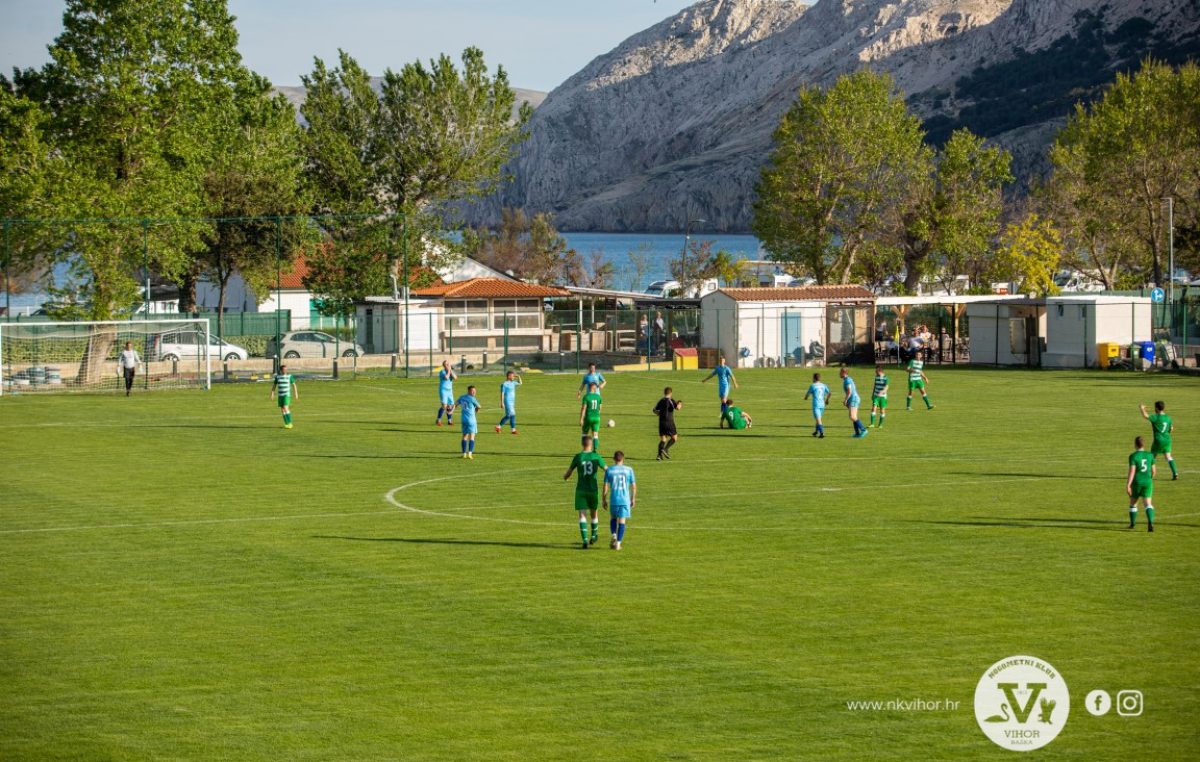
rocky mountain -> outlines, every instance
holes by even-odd
[[[514,116],[522,103],[529,103],[535,110],[546,98],[547,93],[538,91],[520,88],[513,88],[516,95],[516,103],[514,109]],[[305,99],[305,88],[301,86],[276,86],[273,90],[284,95],[297,110],[297,118],[304,122],[299,111]],[[371,77],[371,85],[378,93],[382,88],[382,77]]]
[[[529,138],[510,167],[515,180],[495,197],[472,207],[467,214],[473,222],[491,222],[504,205],[554,213],[560,230],[679,231],[689,218],[705,218],[713,231],[746,230],[750,225],[753,188],[771,149],[772,131],[802,85],[830,85],[839,75],[864,67],[891,73],[925,123],[931,142],[939,142],[963,125],[1013,150],[1017,173],[1029,176],[1044,164],[1046,146],[1076,101],[1096,96],[1117,71],[1133,69],[1146,54],[1174,62],[1200,56],[1200,0],[822,0],[811,7],[788,0],[704,0],[623,42],[552,91],[535,113]]]

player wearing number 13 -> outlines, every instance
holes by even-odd
[[[1153,532],[1154,509],[1152,504],[1153,478],[1156,472],[1153,455],[1145,451],[1143,438],[1139,436],[1134,440],[1135,450],[1129,457],[1129,467],[1127,479],[1127,493],[1130,499],[1129,510],[1129,529],[1135,528],[1138,507],[1137,503],[1140,498],[1145,504],[1148,531]]]
[[[598,533],[598,511],[600,503],[599,475],[607,466],[602,457],[594,450],[592,437],[584,435],[581,440],[582,450],[574,456],[569,467],[563,476],[564,481],[568,480],[574,472],[578,471],[578,479],[575,494],[575,508],[578,512],[579,528],[583,550],[596,542]],[[588,530],[588,521],[589,517],[591,525],[590,540]]]
[[[611,538],[610,547],[615,550],[621,550],[626,528],[626,522],[636,501],[636,479],[632,468],[624,464],[624,453],[619,450],[614,453],[614,465],[606,469],[603,490],[603,500],[610,513],[610,528]]]

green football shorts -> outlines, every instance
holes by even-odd
[[[1132,484],[1132,491],[1131,500],[1135,500],[1139,498],[1150,499],[1152,498],[1153,488],[1153,483],[1151,482],[1140,483],[1136,481]]]
[[[278,405],[281,408],[290,406],[290,395],[281,395],[277,397]]]
[[[586,510],[595,511],[599,509],[600,498],[598,492],[583,491],[577,490],[575,493],[575,510],[580,511]]]
[[[881,409],[886,409],[888,405],[888,397],[877,396],[872,398],[872,403],[873,407],[877,407]]]
[[[594,434],[592,433],[598,434],[601,427],[601,422],[599,418],[591,419],[593,418],[586,418],[582,428],[583,435]]]
[[[922,380],[910,380],[908,385],[909,391],[923,391],[925,388],[925,382]]]
[[[1150,450],[1153,455],[1166,454],[1171,454],[1172,444],[1170,439],[1161,440],[1156,438],[1152,443],[1151,450]]]

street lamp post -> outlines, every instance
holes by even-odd
[[[707,221],[704,219],[697,218],[688,220],[685,226],[685,237],[683,249],[681,257],[681,272],[687,275],[687,264],[688,252],[690,241],[690,232],[693,224],[700,224]]]

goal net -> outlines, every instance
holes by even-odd
[[[211,361],[219,358],[220,346],[212,343],[207,319],[174,319],[97,322],[0,322],[0,368],[2,372],[1,394],[48,393],[73,391],[110,392],[125,390],[124,374],[118,359],[127,342],[137,353],[139,362],[134,374],[133,389],[138,390],[173,388],[209,388],[211,381]]]

